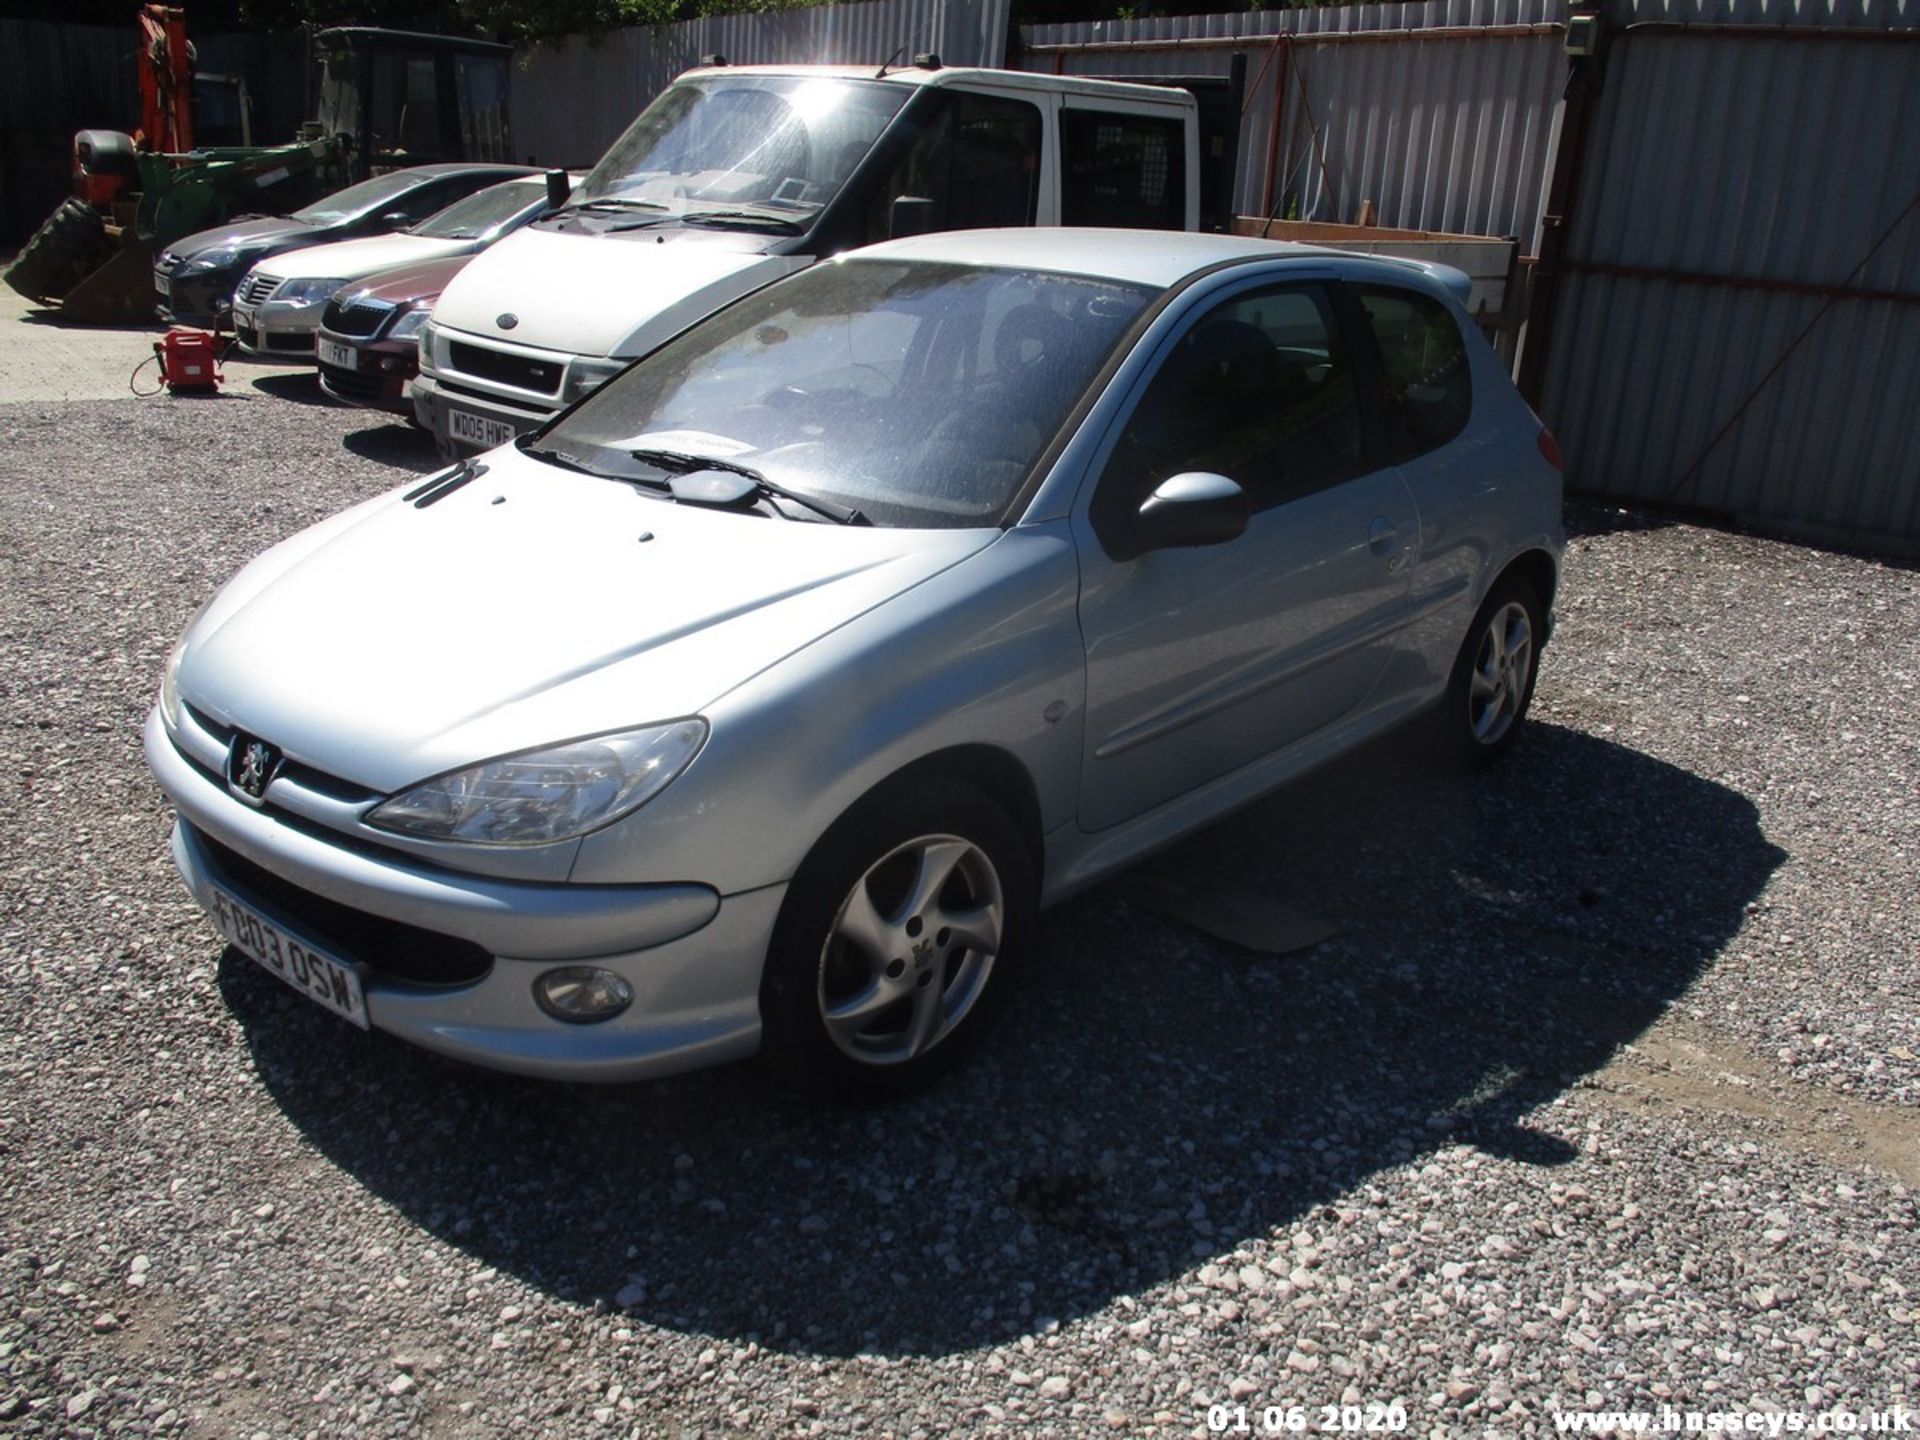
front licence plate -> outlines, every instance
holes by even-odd
[[[357,369],[357,352],[351,347],[322,339],[317,339],[318,358],[324,363],[349,371]]]
[[[162,271],[156,271],[154,275],[155,289],[159,296],[166,298],[169,294],[169,278],[167,273]]]
[[[486,448],[491,448],[508,443],[514,439],[517,432],[512,422],[485,417],[450,406],[448,410],[448,422],[449,434],[452,439]]]
[[[319,952],[290,935],[260,913],[219,888],[213,886],[211,911],[220,931],[229,942],[294,989],[362,1029],[370,1028],[359,974],[353,967]]]

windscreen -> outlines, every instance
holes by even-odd
[[[715,75],[679,82],[660,95],[609,150],[576,193],[576,202],[625,202],[682,216],[745,209],[804,224],[829,201],[869,151],[907,98],[908,88],[867,81],[785,76]]]
[[[484,236],[494,228],[542,202],[546,191],[545,180],[508,182],[486,188],[443,209],[411,228],[410,234],[437,239],[475,239]]]
[[[312,81],[317,120],[323,133],[358,136],[360,123],[359,91],[356,75],[356,54],[349,47],[319,49],[316,55]]]
[[[996,523],[1106,357],[1155,293],[1146,287],[1048,273],[858,258],[828,262],[747,298],[662,347],[598,391],[533,447],[613,476],[641,473],[632,451],[670,451],[747,465],[787,489],[856,508],[877,525],[955,527]]]
[[[311,224],[327,224],[364,214],[414,189],[420,182],[417,176],[406,171],[398,171],[364,180],[334,193],[294,213],[292,218]]]

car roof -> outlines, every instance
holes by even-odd
[[[498,173],[502,180],[544,173],[542,168],[501,162],[459,161],[455,162],[439,162],[403,167],[385,173],[424,178],[460,173]]]
[[[1285,259],[1322,260],[1337,256],[1343,260],[1355,257],[1321,247],[1211,233],[1054,227],[1028,227],[993,230],[949,231],[886,242],[856,252],[863,257],[888,257],[986,267],[1041,270],[1167,288],[1199,271],[1225,263]]]
[[[906,63],[886,70],[883,76],[878,65],[770,65],[708,66],[683,73],[679,78],[734,75],[815,77],[850,80],[876,81],[909,87],[979,86],[1050,93],[1100,95],[1180,109],[1198,109],[1193,93],[1180,87],[1055,74],[974,67],[923,68]]]

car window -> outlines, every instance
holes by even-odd
[[[1144,287],[1070,276],[923,262],[848,260],[822,265],[749,297],[678,337],[599,390],[553,428],[541,446],[616,475],[633,472],[630,450],[670,450],[745,463],[788,488],[857,507],[877,524],[950,527],[996,523],[1092,378],[1154,292]]]
[[[915,118],[924,128],[881,186],[868,210],[867,239],[880,241],[889,235],[892,200],[903,195],[932,200],[931,231],[1028,226],[1037,220],[1042,127],[1039,108],[1025,101],[955,90],[933,90],[918,99]]]
[[[491,183],[495,177],[482,174],[459,174],[441,178],[401,197],[380,213],[398,213],[406,216],[408,224],[418,223]]]
[[[546,193],[544,181],[520,180],[491,185],[459,200],[432,214],[414,229],[414,234],[436,239],[475,239],[543,201]]]
[[[398,171],[376,176],[333,193],[294,213],[292,218],[312,224],[323,225],[363,215],[384,207],[391,209],[396,198],[420,186],[419,175],[409,171]]]
[[[1450,310],[1432,297],[1390,286],[1353,286],[1378,349],[1393,460],[1405,461],[1439,447],[1458,435],[1466,425],[1471,409],[1470,367],[1462,334]]]
[[[1325,292],[1318,286],[1291,286],[1260,291],[1223,303],[1189,327],[1166,355],[1122,433],[1098,492],[1102,530],[1130,515],[1160,482],[1182,472],[1222,473],[1242,485],[1255,509],[1283,503],[1355,476],[1364,469],[1362,433],[1350,358]]]
[[[1179,119],[1074,108],[1062,112],[1062,223],[1066,225],[1182,229],[1185,217],[1184,130]]]

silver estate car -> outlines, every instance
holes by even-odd
[[[1560,568],[1562,486],[1554,447],[1460,307],[1464,276],[1416,264],[1222,236],[1029,229],[916,237],[844,256],[748,296],[670,341],[538,432],[317,524],[258,557],[208,603],[170,658],[144,746],[177,812],[174,859],[227,941],[342,1018],[484,1066],[580,1081],[652,1076],[760,1053],[827,1090],[894,1090],[946,1068],[976,1040],[1025,961],[1038,910],[1411,716],[1466,761],[1490,760],[1512,742],[1528,707]]]

